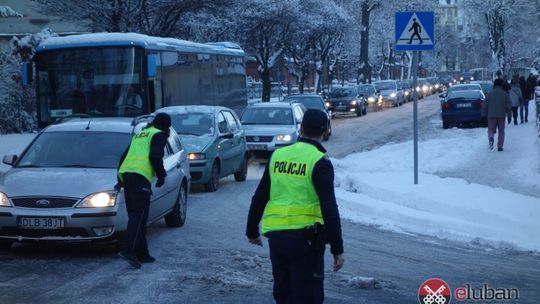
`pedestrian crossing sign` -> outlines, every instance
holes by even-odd
[[[434,12],[396,12],[395,19],[395,42],[396,50],[401,51],[412,51],[433,50],[435,42],[434,31]]]

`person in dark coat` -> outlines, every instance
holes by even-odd
[[[493,90],[487,94],[482,111],[482,117],[487,117],[488,123],[488,137],[490,149],[493,149],[494,141],[494,134],[498,128],[498,141],[497,143],[498,151],[503,151],[505,135],[505,116],[509,116],[512,108],[509,94],[504,91],[504,80],[499,78],[494,81]]]
[[[521,123],[529,121],[527,120],[528,114],[528,105],[531,94],[530,93],[530,88],[527,83],[524,76],[520,76],[519,79],[519,84],[521,91],[523,100],[522,101],[519,106],[519,115]]]
[[[527,93],[524,97],[524,103],[523,107],[524,113],[524,121],[528,123],[528,105],[530,100],[534,100],[535,89],[536,85],[536,77],[531,73],[527,79],[526,81]]]

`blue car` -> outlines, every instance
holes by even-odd
[[[482,118],[481,113],[485,97],[481,90],[468,90],[464,91],[459,91],[449,92],[445,100],[441,104],[441,111],[442,125],[444,129],[454,126],[469,125],[474,124],[484,126],[487,124],[486,119]]]

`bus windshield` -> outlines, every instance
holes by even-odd
[[[142,68],[143,64],[143,50],[135,47],[96,47],[94,48],[70,48],[39,52],[35,56],[37,75],[37,88],[39,111],[39,121],[45,123],[61,117],[78,113],[89,114],[95,116],[134,116],[146,113],[149,111],[145,95],[142,90],[143,86]]]

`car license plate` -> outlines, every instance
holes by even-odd
[[[253,145],[251,144],[247,146],[248,148],[248,150],[267,150],[267,146],[265,145]]]
[[[456,104],[456,107],[459,108],[468,108],[472,107],[472,104],[470,103],[459,103],[461,104]]]
[[[337,106],[336,109],[338,111],[344,111],[348,108],[345,106]]]
[[[20,228],[29,229],[59,229],[64,228],[64,218],[60,217],[19,217],[16,225]]]

